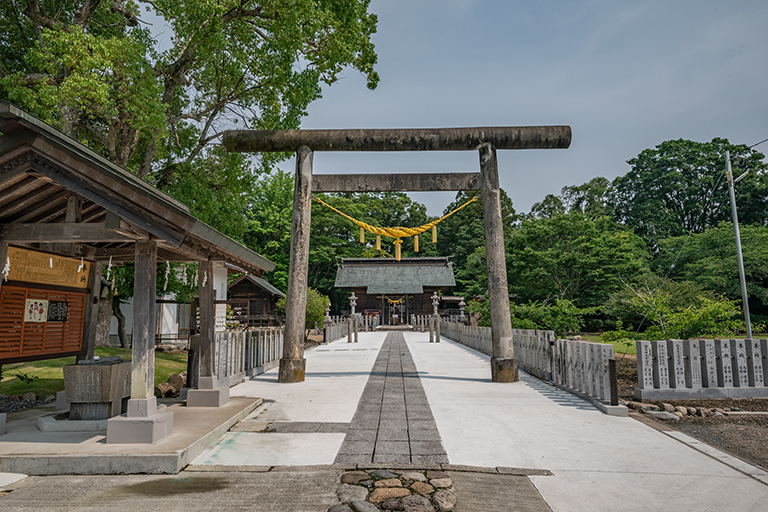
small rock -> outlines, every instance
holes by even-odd
[[[715,407],[714,412],[719,413],[721,414],[725,412],[724,409],[720,408],[716,408]]]
[[[186,378],[180,374],[174,374],[169,377],[167,382],[174,388],[174,393],[179,393],[186,385]]]
[[[371,477],[372,476],[377,479],[383,479],[398,478],[398,475],[386,470],[376,470],[371,473]]]
[[[23,400],[32,401],[36,401],[36,396],[34,392],[29,392],[25,394],[22,397]]]
[[[403,479],[407,479],[413,481],[427,482],[426,476],[423,473],[415,471],[410,471],[408,472],[402,473],[400,477]]]
[[[430,502],[426,497],[417,495],[413,495],[403,498],[402,503],[404,507],[405,512],[435,512],[434,508]]]
[[[371,503],[366,501],[359,500],[351,502],[351,506],[355,512],[379,512],[379,508],[375,506],[375,505]]]
[[[703,407],[698,407],[697,410],[697,414],[702,417],[710,417],[712,413],[710,409]]]
[[[349,506],[345,504],[336,504],[338,505],[334,505],[327,509],[327,512],[354,512],[352,508]]]
[[[436,488],[451,488],[452,486],[452,482],[451,478],[435,478],[430,481],[431,485],[435,487]]]
[[[371,478],[366,472],[362,471],[353,471],[345,473],[341,476],[341,483],[347,484],[356,485],[365,480]]]
[[[729,407],[725,407],[722,409],[726,412],[730,412],[732,409]]]
[[[684,416],[688,414],[688,410],[687,407],[679,406],[675,406],[673,412],[677,413],[678,412],[682,414]]]
[[[419,494],[425,495],[434,492],[434,487],[431,485],[424,482],[415,482],[409,487],[414,491]]]
[[[336,490],[339,501],[345,503],[360,500],[364,500],[368,493],[367,489],[362,487],[347,484],[343,484]]]
[[[368,500],[375,504],[380,503],[393,498],[399,498],[410,495],[410,489],[393,487],[391,488],[377,488],[369,495]]]
[[[457,498],[455,492],[452,490],[439,490],[433,497],[433,501],[436,507],[439,512],[448,512],[453,510],[457,502]]]
[[[379,480],[374,483],[374,487],[378,488],[391,487],[403,487],[402,481],[398,478],[388,478],[390,479]]]
[[[737,407],[731,407],[731,411],[736,412],[742,411],[741,410],[741,408]]]
[[[688,415],[693,416],[697,415],[697,409],[693,407],[688,407],[687,409]]]
[[[651,404],[641,404],[640,409],[639,407],[640,412],[646,413],[651,412],[656,412],[660,411],[659,407],[655,405]]]
[[[401,511],[405,509],[402,504],[402,500],[399,498],[393,498],[385,501],[381,503],[381,510],[388,510]]]
[[[627,406],[628,402],[622,399],[619,399],[619,405],[626,406]]]
[[[666,403],[662,403],[662,407],[665,412],[667,412],[671,413],[675,412],[675,407],[670,404]]]
[[[677,421],[680,419],[678,415],[669,412],[663,411],[648,411],[647,414],[652,417],[659,420],[666,421]]]
[[[679,412],[675,411],[677,412],[671,413],[677,416],[681,419],[686,416],[683,413]]]
[[[641,406],[645,405],[640,402],[632,401],[630,401],[626,403],[627,407],[634,410],[640,410]]]
[[[166,382],[167,383],[160,383],[156,385],[154,389],[154,393],[157,398],[163,398],[168,397],[174,394],[174,389],[172,385]]]
[[[726,416],[722,413],[718,411],[715,411],[712,415],[712,417],[724,417]]]
[[[53,395],[48,395],[43,399],[43,403],[47,404],[52,403],[56,401],[56,397]]]

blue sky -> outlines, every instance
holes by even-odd
[[[378,33],[374,36],[381,82],[376,91],[367,90],[362,75],[347,69],[342,80],[324,90],[324,97],[311,105],[303,128],[395,128],[569,124],[574,132],[570,150],[499,151],[500,181],[518,211],[526,211],[548,193],[557,194],[563,186],[581,184],[597,176],[613,178],[630,170],[625,161],[666,140],[682,138],[706,142],[717,136],[750,145],[768,137],[768,1],[574,1],[372,0],[370,10],[379,16]],[[319,153],[315,155],[315,173],[464,172],[480,169],[476,152],[427,152],[423,153]],[[411,196],[426,205],[431,215],[439,215],[455,193],[418,193]],[[282,165],[293,170],[293,161]],[[758,148],[768,152],[768,143]]]

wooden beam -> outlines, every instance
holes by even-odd
[[[232,130],[224,132],[222,144],[229,152],[294,152],[303,144],[315,151],[417,151],[440,150],[477,150],[483,143],[491,143],[498,149],[552,149],[569,147],[571,140],[571,130],[569,126],[528,126],[524,127],[482,127],[415,129],[360,129],[338,130]]]
[[[364,175],[360,174],[344,175],[312,175],[312,192],[370,192],[393,191],[457,191],[480,190],[479,173],[456,173],[420,174],[378,174]]]
[[[13,224],[0,224],[0,240],[11,243],[29,242],[48,243],[65,242],[88,243],[108,243],[133,241],[140,237],[130,237],[116,231],[105,228],[103,224],[84,223],[33,224],[15,223]]]
[[[135,245],[134,300],[132,351],[131,399],[146,399],[154,396],[155,336],[158,316],[156,305],[157,244],[153,241],[137,241]]]

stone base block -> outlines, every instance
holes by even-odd
[[[513,358],[491,358],[491,362],[492,382],[500,382],[507,383],[516,382],[519,380],[518,367],[518,361]]]
[[[67,391],[63,390],[56,393],[56,399],[55,406],[56,410],[60,410],[64,411],[69,410],[70,406],[66,399],[66,392]]]
[[[7,413],[0,413],[0,435],[4,435],[6,431],[6,421]]]
[[[173,430],[173,412],[167,411],[161,411],[153,415],[145,417],[130,417],[123,415],[111,418],[107,422],[107,431],[106,444],[150,443],[154,443],[171,434]]]
[[[303,382],[305,379],[305,375],[306,359],[289,359],[281,358],[279,365],[279,373],[278,382],[283,383],[290,383]]]
[[[221,407],[229,401],[229,387],[220,387],[213,389],[189,389],[187,392],[187,407]]]

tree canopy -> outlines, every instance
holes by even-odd
[[[647,149],[628,161],[631,171],[615,179],[609,193],[616,220],[632,229],[655,250],[660,239],[692,233],[699,233],[723,220],[730,219],[729,196],[725,176],[725,151],[730,150],[735,174],[749,170],[750,174],[737,185],[737,203],[741,222],[767,225],[765,213],[768,209],[768,175],[763,155],[744,145],[731,145],[727,139],[716,138],[709,142],[703,143],[680,139],[663,142],[654,149]]]
[[[238,239],[246,226],[241,219],[248,201],[244,192],[255,185],[254,174],[284,155],[269,155],[252,159],[236,154],[227,154],[216,144],[223,130],[235,126],[254,129],[297,129],[309,103],[321,97],[321,84],[333,84],[346,66],[364,73],[370,88],[377,87],[376,56],[370,37],[376,30],[377,16],[368,13],[368,0],[326,1],[302,0],[223,0],[219,1],[157,0],[150,2],[90,0],[10,0],[0,3],[0,98],[13,102],[188,204],[194,214]],[[142,16],[149,11],[171,29],[169,48],[153,38]]]

